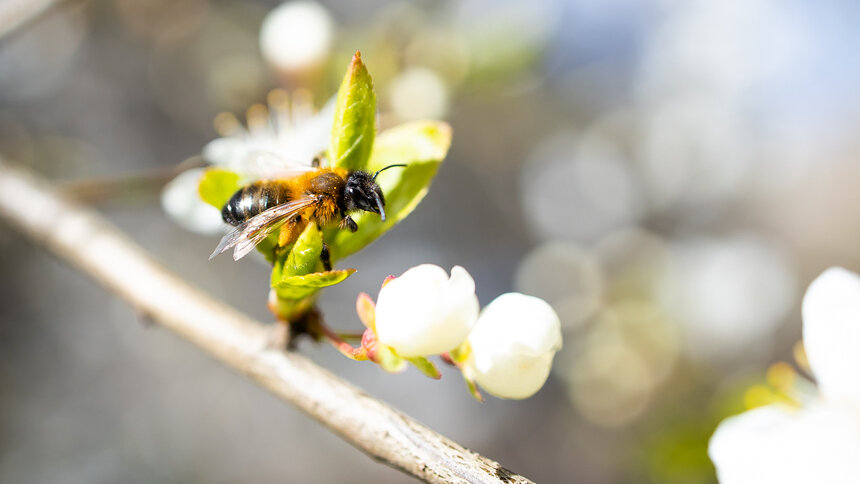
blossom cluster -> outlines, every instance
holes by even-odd
[[[425,357],[439,355],[460,369],[474,396],[480,398],[476,385],[498,398],[523,399],[535,394],[544,384],[549,374],[554,354],[563,346],[559,318],[550,305],[541,299],[518,293],[502,294],[480,311],[473,278],[460,266],[453,267],[450,275],[440,266],[425,264],[409,269],[399,277],[389,277],[382,285],[375,305],[366,293],[359,296],[357,307],[360,318],[367,327],[360,347],[353,356],[370,359],[389,371],[401,371],[408,361],[432,377],[439,377],[438,371]]]

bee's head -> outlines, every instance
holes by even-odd
[[[381,188],[375,181],[377,175],[385,169],[406,165],[390,165],[381,169],[372,175],[363,171],[354,171],[349,174],[344,191],[344,195],[347,211],[358,209],[379,214],[384,222],[386,218],[384,209],[385,201]]]

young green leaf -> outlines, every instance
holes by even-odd
[[[373,172],[391,164],[402,163],[438,162],[445,158],[451,143],[452,133],[450,125],[442,121],[426,120],[421,120],[402,124],[382,132],[377,138],[366,170]],[[391,172],[397,171],[393,168]]]
[[[391,373],[398,373],[404,371],[408,362],[399,356],[389,347],[380,344],[377,347],[374,357],[374,361],[385,371]]]
[[[355,269],[346,269],[344,270],[335,270],[323,272],[318,272],[302,275],[285,276],[275,283],[271,284],[280,299],[296,300],[305,298],[314,294],[318,289],[340,283],[356,271]]]
[[[479,402],[483,402],[484,401],[483,397],[478,388],[477,383],[473,380],[469,378],[465,378],[465,382],[468,390],[472,397]]]
[[[227,202],[234,193],[241,187],[239,184],[239,175],[231,171],[215,168],[206,171],[200,181],[198,187],[199,194],[204,201],[220,210]]]
[[[353,216],[360,229],[355,233],[334,229],[326,230],[326,240],[330,243],[332,259],[341,259],[363,248],[405,217],[413,210],[425,195],[440,163],[447,153],[451,140],[451,128],[446,123],[435,121],[420,121],[402,125],[384,132],[377,138],[368,166],[369,171],[374,171],[394,163],[405,163],[406,167],[387,170],[379,174],[377,181],[382,188],[386,201],[387,220],[383,223],[377,214],[362,212]]]
[[[274,264],[272,275],[272,285],[276,284],[286,277],[300,275],[305,275],[315,271],[320,262],[320,257],[323,243],[321,234],[316,224],[310,222],[291,248],[280,255]]]
[[[339,89],[336,102],[329,157],[331,165],[351,170],[362,169],[366,164],[374,144],[375,130],[376,100],[371,77],[361,59],[360,53],[356,52]]]
[[[405,359],[414,366],[425,375],[431,378],[436,379],[441,379],[441,373],[431,361],[424,357],[411,357]]]

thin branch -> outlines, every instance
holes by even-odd
[[[531,482],[508,471],[495,462],[466,449],[347,383],[300,355],[271,348],[270,329],[194,288],[156,263],[145,251],[97,214],[57,195],[51,187],[27,174],[0,161],[0,216],[8,220],[12,226],[72,265],[90,276],[165,327],[172,330],[304,412],[374,459],[425,481],[434,483],[465,482]]]

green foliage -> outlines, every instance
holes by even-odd
[[[446,123],[435,121],[412,122],[393,128],[375,136],[376,99],[370,75],[357,52],[349,67],[338,92],[328,158],[333,166],[354,170],[373,172],[392,164],[406,164],[405,168],[396,168],[380,173],[378,180],[386,200],[386,221],[382,222],[379,215],[365,212],[351,214],[360,228],[354,233],[329,226],[321,233],[313,222],[309,224],[293,245],[278,248],[276,231],[257,247],[273,265],[271,285],[278,297],[270,307],[282,318],[291,320],[311,308],[319,289],[342,282],[356,269],[337,270],[322,272],[320,257],[324,240],[329,247],[332,261],[344,258],[366,246],[408,215],[424,196],[450,146],[452,129]],[[220,168],[212,168],[206,172],[199,185],[200,194],[204,201],[220,209],[239,188],[240,175]],[[394,354],[384,357],[388,371],[401,369],[405,363]],[[432,364],[418,361],[417,367],[426,373],[433,372]]]
[[[402,125],[381,133],[375,144],[366,171],[375,171],[391,164],[402,163],[406,164],[406,168],[394,168],[381,173],[377,179],[386,198],[386,210],[387,218],[384,223],[378,215],[366,212],[361,212],[352,216],[360,228],[355,234],[333,228],[326,231],[326,240],[331,241],[331,252],[333,260],[341,259],[363,248],[407,216],[424,197],[435,174],[450,145],[451,139],[451,129],[446,123],[435,121],[420,121]]]
[[[310,223],[305,229],[296,241],[291,250],[283,252],[277,259],[273,267],[272,280],[273,286],[284,278],[292,276],[308,274],[315,271],[318,265],[321,265],[320,259],[323,243],[321,235],[316,224]]]
[[[239,184],[239,175],[230,171],[218,168],[214,168],[206,171],[200,181],[198,188],[199,194],[204,201],[220,210],[227,202],[234,193],[241,187]]]
[[[431,378],[436,379],[441,379],[441,374],[434,364],[426,358],[422,357],[412,357],[405,359],[414,366],[425,375]]]
[[[335,111],[329,155],[332,165],[350,170],[362,169],[369,158],[374,141],[375,131],[376,98],[371,77],[361,59],[360,53],[356,52],[339,89],[335,106]]]
[[[271,281],[271,285],[278,297],[278,312],[282,317],[287,318],[300,312],[301,308],[310,307],[305,299],[312,298],[318,290],[324,287],[340,283],[353,273],[355,269],[315,272],[321,268],[320,256],[323,243],[321,234],[315,223],[310,223],[289,250],[280,250],[274,261]]]
[[[387,346],[381,344],[377,346],[374,360],[384,371],[391,373],[398,373],[404,371],[407,364],[407,360],[400,357],[390,348]]]
[[[272,285],[280,299],[294,300],[303,299],[313,295],[321,288],[340,283],[356,271],[355,269],[346,269],[342,270],[334,270],[322,272],[316,272],[304,275],[285,276]]]

